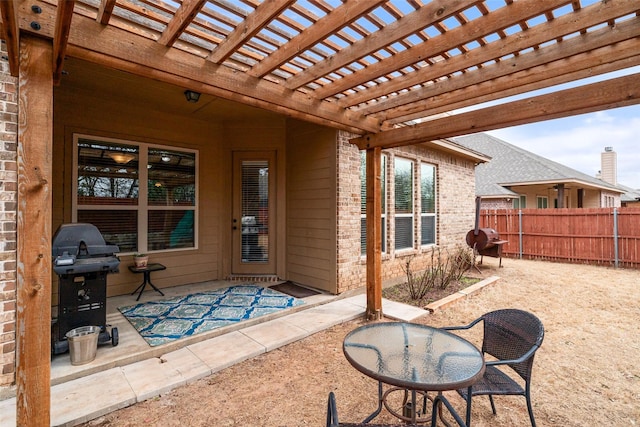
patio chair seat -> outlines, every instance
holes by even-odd
[[[487,366],[485,372],[484,377],[472,386],[472,395],[485,395],[489,394],[496,395],[525,395],[525,391],[523,387],[501,370],[494,366]],[[458,390],[459,394],[466,400],[468,395],[468,388]]]
[[[483,354],[492,356],[495,360],[487,360],[484,377],[468,388],[456,390],[467,401],[466,425],[471,426],[471,413],[472,397],[479,395],[488,395],[493,414],[497,414],[493,395],[517,395],[525,397],[529,416],[532,427],[536,426],[531,400],[531,380],[534,357],[537,350],[541,345],[544,337],[544,328],[542,322],[533,314],[522,310],[514,309],[503,309],[487,313],[464,326],[445,327],[444,330],[466,330],[481,322],[484,323],[482,349]],[[524,387],[505,372],[507,371],[524,382]]]

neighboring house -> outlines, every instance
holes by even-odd
[[[620,189],[627,191],[621,195],[621,207],[640,207],[640,189],[635,189],[622,185],[617,185]]]
[[[51,234],[63,223],[88,222],[95,224],[110,243],[120,245],[121,272],[107,276],[107,296],[130,294],[140,282],[127,268],[135,252],[147,252],[151,260],[168,266],[153,276],[158,288],[217,280],[289,280],[336,294],[366,285],[365,230],[364,154],[348,140],[355,135],[329,127],[306,123],[269,111],[248,107],[202,94],[198,103],[187,102],[182,88],[69,58],[66,62],[64,82],[55,88],[53,108],[52,183]],[[382,277],[385,282],[404,280],[406,263],[410,256],[416,269],[431,259],[431,248],[451,249],[464,244],[465,233],[474,225],[474,165],[489,158],[449,141],[434,141],[383,151]],[[17,143],[5,143],[0,150],[4,171],[0,192],[6,260],[0,281],[5,301],[0,307],[2,334],[0,360],[0,386],[15,382],[15,324],[16,262],[16,257]],[[15,141],[18,118],[17,87],[5,64],[2,85],[4,141]],[[52,277],[51,304],[56,306],[58,277]]]
[[[479,164],[476,168],[476,195],[482,198],[481,208],[486,209],[533,208],[582,208],[621,207],[621,195],[626,192],[618,186],[611,184],[535,154],[484,133],[465,136],[451,139],[463,146],[491,157],[490,162]]]

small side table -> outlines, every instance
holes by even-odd
[[[146,285],[149,284],[152,288],[163,296],[165,294],[152,283],[150,278],[151,272],[165,270],[166,268],[165,266],[159,263],[150,263],[144,268],[137,268],[134,264],[127,267],[133,273],[143,273],[143,282],[130,294],[132,295],[139,291],[136,301],[139,301],[140,298],[145,289]]]

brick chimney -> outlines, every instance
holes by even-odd
[[[600,179],[610,184],[617,185],[617,153],[613,151],[613,147],[605,147],[604,150],[601,154],[601,168]]]

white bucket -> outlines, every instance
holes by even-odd
[[[71,360],[71,365],[80,365],[88,363],[94,360],[96,356],[99,336],[101,328],[98,326],[84,326],[70,330],[65,335],[68,341]]]

